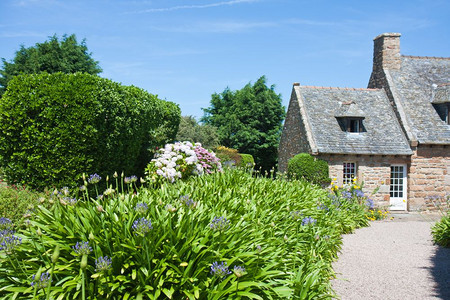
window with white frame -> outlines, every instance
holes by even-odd
[[[343,184],[351,184],[354,177],[355,178],[356,176],[356,163],[352,162],[344,162],[343,165]]]

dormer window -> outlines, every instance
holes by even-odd
[[[362,119],[358,118],[348,118],[347,121],[347,132],[356,133],[362,132]]]
[[[363,120],[365,118],[364,113],[353,100],[352,102],[345,102],[341,104],[338,110],[335,114],[335,116],[342,130],[346,132],[353,133],[359,133],[364,131]]]
[[[432,96],[432,100],[431,102],[436,111],[441,119],[445,124],[450,125],[450,84],[445,84],[441,85],[433,85]]]

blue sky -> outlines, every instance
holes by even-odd
[[[75,34],[80,41],[85,38],[89,50],[103,69],[102,76],[127,85],[134,85],[180,105],[183,115],[203,116],[201,108],[208,107],[212,92],[222,92],[227,86],[234,90],[265,75],[269,85],[275,84],[275,92],[282,94],[283,104],[287,107],[293,82],[299,82],[304,85],[351,87],[366,87],[372,68],[373,37],[385,32],[401,32],[401,54],[424,56],[450,56],[450,0],[367,1],[239,0],[153,0],[146,1],[104,0],[0,0],[0,57],[10,61],[21,44],[27,47],[46,40],[52,35]]]

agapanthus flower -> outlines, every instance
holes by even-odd
[[[10,219],[3,217],[1,217],[0,220],[0,230],[5,229],[11,229],[13,225],[12,221]]]
[[[108,196],[114,194],[115,192],[116,191],[112,188],[107,188],[103,193],[104,196]]]
[[[350,200],[352,197],[352,193],[348,191],[343,191],[341,195],[342,195],[342,197],[348,200]]]
[[[110,269],[112,265],[112,259],[107,256],[103,256],[105,257],[99,257],[99,258],[95,260],[96,270],[96,272],[102,272],[106,271]]]
[[[317,222],[314,218],[310,217],[305,217],[302,221],[302,226],[313,225]]]
[[[135,235],[140,235],[144,236],[153,229],[152,225],[150,220],[148,220],[145,218],[141,218],[139,219],[134,221],[134,222],[132,226],[133,231],[134,229]]]
[[[51,283],[50,276],[51,275],[47,272],[41,274],[39,280],[36,280],[36,275],[33,275],[32,278],[31,286],[38,289],[45,288]]]
[[[70,193],[70,191],[68,187],[64,187],[61,189],[61,193],[66,196],[68,196]]]
[[[7,253],[9,253],[16,249],[22,242],[21,238],[14,235],[12,231],[8,230],[4,230],[0,232],[0,251],[4,251]]]
[[[89,242],[85,241],[87,242],[77,242],[75,246],[72,247],[76,254],[79,255],[87,255],[91,253],[93,249],[89,246]]]
[[[366,202],[366,206],[370,209],[374,209],[375,205],[374,206],[374,201],[372,199],[368,198],[367,198]]]
[[[228,270],[228,267],[226,262],[221,262],[220,265],[217,261],[213,263],[211,267],[211,273],[212,275],[220,278],[221,279],[225,278],[228,275],[232,273],[232,272]]]
[[[195,202],[191,199],[190,199],[188,195],[184,195],[186,196],[182,196],[180,199],[183,203],[186,206],[190,208],[192,208],[196,206],[196,202]]]
[[[99,176],[99,175],[95,173],[95,174],[90,175],[88,179],[88,182],[92,184],[96,184],[96,183],[100,182],[101,178],[101,176]]]
[[[358,189],[356,190],[354,190],[356,196],[359,197],[364,197],[364,192]]]
[[[142,202],[141,203],[137,203],[135,209],[135,211],[141,214],[144,214],[148,209],[148,205],[146,203]]]
[[[83,192],[84,191],[86,191],[86,186],[85,185],[81,185],[79,188],[79,190]]]
[[[173,213],[174,212],[177,210],[176,207],[172,206],[174,205],[169,204],[168,203],[165,207],[166,210]]]
[[[214,217],[211,223],[210,224],[210,228],[214,230],[215,231],[222,231],[228,229],[230,226],[230,221],[225,218],[226,217],[220,216],[222,217]]]
[[[238,265],[234,266],[233,271],[234,275],[238,278],[242,277],[245,273],[245,268],[241,266],[236,266]]]

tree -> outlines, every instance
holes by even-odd
[[[22,45],[12,61],[8,62],[2,57],[3,66],[0,70],[0,97],[5,92],[9,82],[14,76],[22,74],[33,74],[43,72],[54,73],[59,72],[68,73],[83,72],[96,75],[102,71],[98,62],[91,57],[92,53],[89,53],[84,39],[79,45],[77,42],[76,36],[73,34],[69,36],[64,35],[60,41],[56,35],[43,43],[38,43],[32,47],[26,48]]]
[[[218,128],[220,144],[227,147],[236,149],[241,153],[251,154],[254,158],[257,167],[261,167],[263,170],[267,171],[276,166],[277,158],[277,150],[282,128],[282,124],[285,114],[285,110],[282,104],[281,95],[275,93],[273,85],[269,87],[266,84],[266,78],[263,76],[256,81],[254,85],[248,84],[240,90],[232,91],[228,87],[220,94],[215,93],[212,96],[209,108],[203,109],[204,113],[202,120],[205,124],[209,124]]]
[[[197,142],[201,143],[203,147],[207,149],[211,149],[216,148],[219,144],[219,140],[216,128],[208,124],[198,124],[197,120],[192,116],[182,116],[176,138],[177,141],[189,141],[193,143]]]

